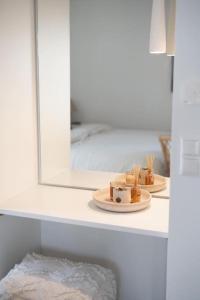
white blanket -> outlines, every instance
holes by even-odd
[[[24,299],[29,300],[51,300],[55,299],[62,300],[116,300],[116,282],[112,271],[97,265],[82,263],[75,263],[65,259],[50,258],[34,254],[26,257],[21,264],[15,266],[9,273],[0,283],[0,300],[20,300]]]
[[[71,143],[82,142],[88,138],[89,137],[93,135],[111,130],[111,127],[105,124],[101,124],[88,123],[77,126],[74,127],[71,132]]]
[[[78,142],[71,144],[71,165],[72,169],[83,170],[89,170],[115,172],[119,173],[128,171],[132,168],[134,164],[138,164],[142,166],[146,165],[145,157],[150,154],[155,154],[155,172],[163,175],[164,163],[159,141],[159,137],[163,132],[147,130],[133,130],[104,128],[106,129],[98,132],[82,135]],[[81,127],[76,129],[81,131]]]

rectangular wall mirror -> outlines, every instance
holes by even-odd
[[[170,140],[172,95],[171,87],[172,59],[165,54],[157,55],[149,53],[150,30],[152,7],[152,1],[146,0],[37,0],[35,8],[36,18],[38,115],[38,127],[40,166],[40,183],[61,186],[94,189],[105,186],[119,174],[130,171],[134,165],[146,166],[146,156],[151,155],[155,156],[154,173],[169,177],[169,152],[168,145]]]

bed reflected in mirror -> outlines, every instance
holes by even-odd
[[[118,174],[129,172],[136,165],[146,168],[149,155],[154,158],[153,170],[157,175],[170,176],[170,156],[171,106],[172,92],[171,87],[172,59],[165,54],[155,55],[149,53],[149,47],[152,1],[146,0],[139,1],[135,0],[38,0],[36,8],[37,23],[38,82],[40,134],[40,177],[42,183],[95,189],[102,186]]]

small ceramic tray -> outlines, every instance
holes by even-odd
[[[155,174],[154,175],[154,184],[152,185],[141,185],[141,188],[150,192],[151,193],[158,192],[167,188],[166,187],[167,182],[165,177]],[[125,182],[125,175],[121,175],[119,176],[114,180],[118,181],[122,181]]]
[[[145,190],[141,190],[141,198],[140,202],[134,203],[118,203],[120,204],[113,202],[110,198],[110,189],[109,188],[105,189],[99,190],[93,193],[93,199],[96,205],[97,206],[102,209],[109,211],[116,212],[131,212],[138,211],[144,209],[150,205],[151,200],[151,196],[149,192]]]

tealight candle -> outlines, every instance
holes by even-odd
[[[110,182],[110,199],[113,200],[113,189],[116,188],[121,187],[125,187],[125,183],[118,181],[114,181]]]
[[[132,202],[131,195],[131,189],[130,187],[126,187],[120,186],[122,187],[114,187],[113,190],[113,201],[117,203],[130,203]]]

